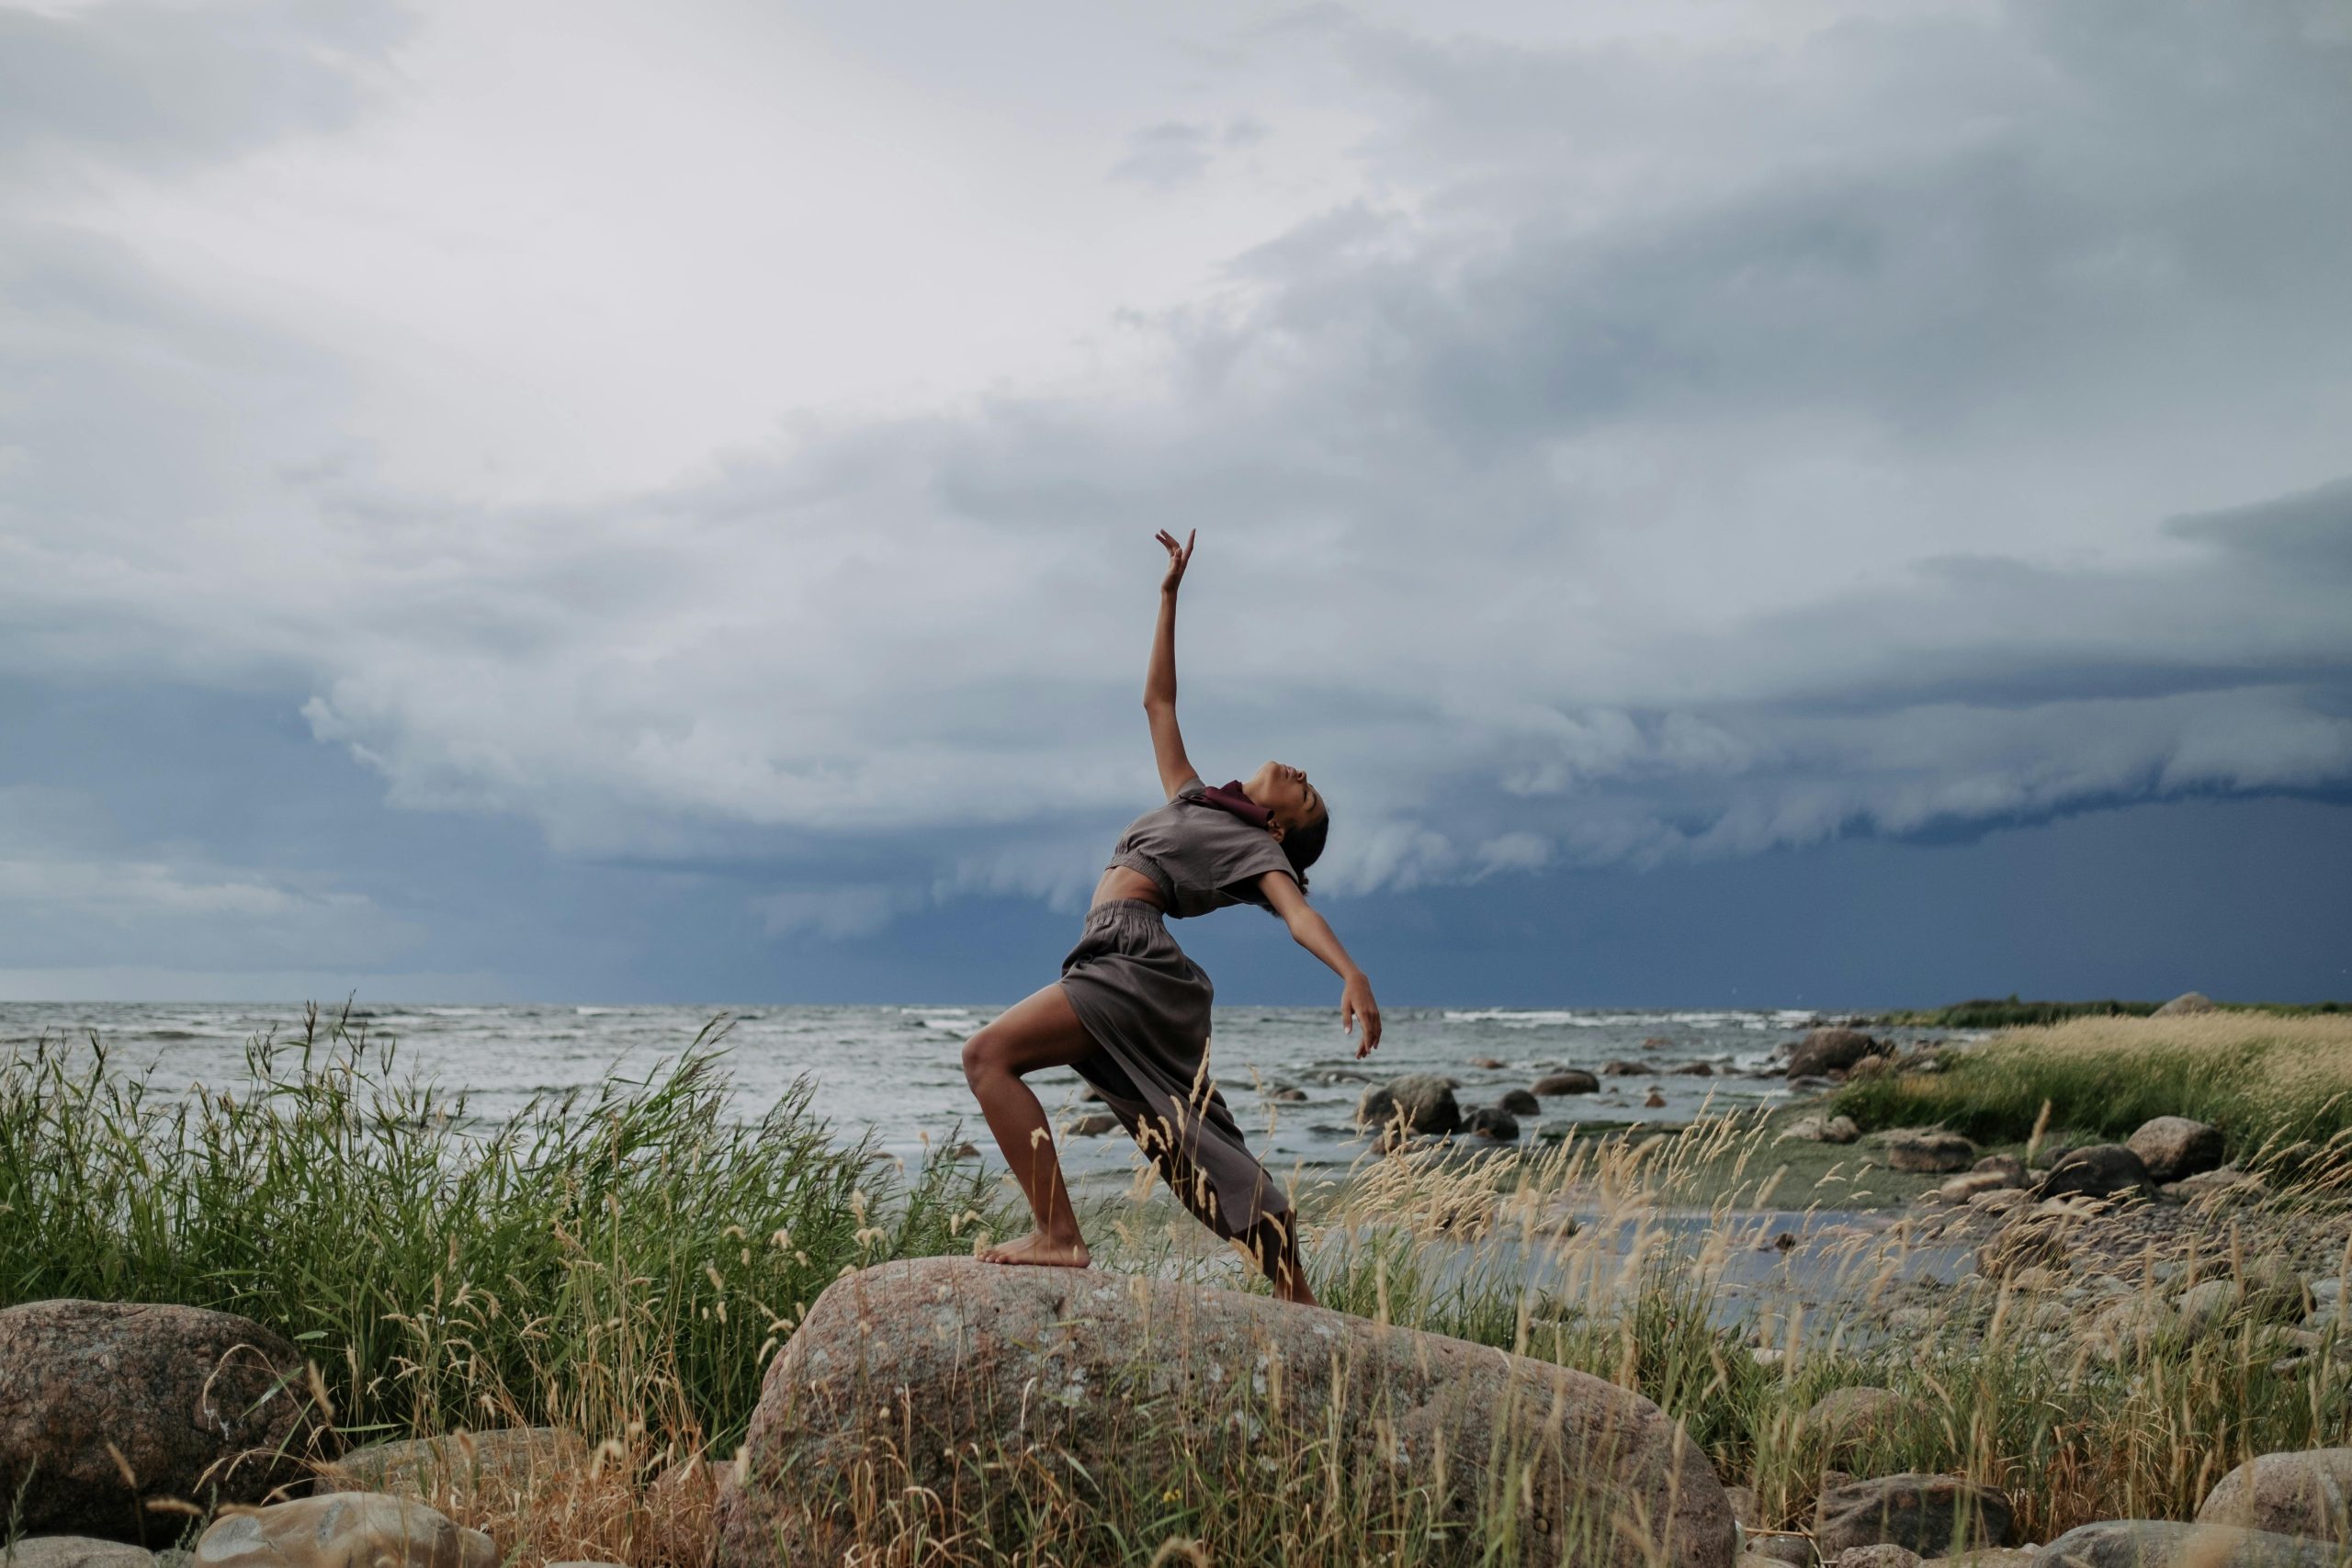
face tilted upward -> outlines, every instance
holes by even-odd
[[[1268,761],[1243,784],[1250,799],[1273,812],[1273,825],[1291,832],[1312,824],[1324,817],[1328,811],[1322,796],[1302,770],[1277,761]]]

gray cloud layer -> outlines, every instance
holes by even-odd
[[[1006,392],[966,411],[814,423],[662,491],[525,512],[399,491],[378,479],[333,352],[281,322],[197,305],[164,269],[37,209],[8,221],[0,351],[17,397],[0,409],[0,667],[301,687],[312,731],[380,768],[400,806],[525,814],[569,850],[826,865],[751,903],[766,930],[859,933],[922,899],[1003,889],[1069,900],[1151,779],[1136,709],[1159,527],[1204,531],[1185,624],[1185,694],[1196,756],[1221,775],[1277,754],[1315,771],[1340,811],[1323,886],[1351,893],[1573,865],[1746,853],[1858,832],[1917,836],[2185,793],[2341,792],[2352,780],[2352,274],[2351,95],[2352,42],[2333,6],[2076,4],[1867,16],[1768,46],[1441,42],[1318,9],[1255,37],[1253,69],[1365,118],[1364,197],[1231,261],[1223,293],[1137,322],[1161,369],[1109,393]],[[10,21],[74,101],[17,100],[0,143],[161,169],[347,122],[393,26],[251,8],[169,92],[150,83],[182,23],[107,6],[84,21]],[[1261,124],[1148,120],[1100,166],[1150,187],[1216,179],[1219,152],[1282,134],[1272,103]],[[246,897],[222,871],[200,897]]]

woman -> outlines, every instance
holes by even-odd
[[[968,1081],[1035,1217],[1035,1234],[979,1254],[987,1262],[1084,1268],[1089,1262],[1041,1105],[1022,1077],[1043,1067],[1069,1066],[1088,1081],[1154,1161],[1174,1193],[1204,1224],[1249,1250],[1282,1300],[1315,1304],[1299,1258],[1294,1215],[1286,1196],[1250,1153],[1206,1069],[1212,990],[1209,976],[1181,952],[1163,921],[1248,901],[1280,916],[1294,938],[1342,977],[1341,1021],[1351,1033],[1361,1020],[1359,1059],[1378,1044],[1382,1023],[1368,980],[1306,897],[1306,870],[1321,852],[1329,807],[1303,771],[1269,761],[1246,783],[1204,786],[1186,755],[1177,722],[1173,638],[1176,596],[1193,548],[1163,532],[1157,536],[1169,554],[1144,701],[1167,804],[1136,818],[1122,836],[1096,888],[1080,942],[1062,963],[1062,978],[1017,1004],[967,1040],[962,1055]]]

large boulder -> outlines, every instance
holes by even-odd
[[[1507,1091],[1497,1101],[1496,1109],[1516,1116],[1535,1116],[1541,1114],[1542,1107],[1537,1098],[1528,1089],[1514,1089]]]
[[[2052,1166],[2034,1190],[2036,1196],[2042,1199],[2076,1195],[2098,1199],[2152,1196],[2154,1190],[2140,1156],[2125,1145],[2091,1145],[2070,1151]]]
[[[2339,1553],[2332,1543],[2272,1533],[2175,1521],[2118,1520],[2081,1525],[2038,1550],[2033,1568],[2336,1568]]]
[[[982,1557],[1019,1550],[1021,1476],[1083,1476],[1090,1489],[1162,1491],[1175,1450],[1214,1487],[1239,1493],[1261,1485],[1260,1469],[1313,1452],[1332,1507],[1385,1520],[1421,1511],[1449,1529],[1427,1548],[1436,1561],[1488,1562],[1477,1521],[1508,1516],[1516,1537],[1500,1562],[1730,1568],[1736,1546],[1730,1504],[1703,1454],[1650,1402],[1594,1377],[1495,1349],[1236,1292],[1103,1271],[991,1266],[963,1258],[922,1258],[869,1268],[830,1286],[771,1365],[745,1442],[742,1484],[721,1494],[715,1568],[838,1562],[866,1534],[894,1529],[886,1509],[922,1506],[927,1528]]]
[[[345,1493],[306,1498],[222,1517],[209,1528],[198,1542],[188,1568],[496,1568],[501,1555],[489,1535],[460,1526],[418,1501],[363,1493]]]
[[[1374,1128],[1390,1126],[1402,1115],[1408,1131],[1418,1134],[1449,1134],[1460,1129],[1462,1119],[1451,1080],[1431,1075],[1405,1075],[1385,1085],[1367,1089],[1360,1100],[1356,1116],[1357,1125]]]
[[[2178,996],[2156,1009],[2154,1017],[2175,1017],[2211,1012],[2218,1010],[2217,1003],[2202,993],[2192,990]]]
[[[2128,1139],[2125,1146],[2140,1158],[2149,1179],[2160,1184],[2182,1179],[2221,1168],[2224,1157],[2224,1140],[2219,1130],[2206,1123],[2180,1116],[2160,1116],[2143,1123]]]
[[[2264,1454],[2229,1472],[2210,1492],[2196,1516],[2199,1523],[2245,1529],[2342,1543],[2352,1542],[2352,1449],[2338,1448]]]
[[[1588,1094],[1597,1092],[1600,1087],[1599,1079],[1589,1072],[1573,1069],[1566,1069],[1549,1074],[1538,1079],[1532,1087],[1531,1093],[1540,1097]]]
[[[1976,1147],[1963,1135],[1945,1131],[1906,1130],[1887,1134],[1884,1144],[1888,1167],[1897,1171],[1929,1174],[1966,1171],[1977,1160]]]
[[[1952,1475],[1906,1473],[1853,1482],[1825,1490],[1817,1502],[1815,1535],[1817,1550],[1826,1561],[1851,1548],[1891,1542],[1928,1557],[1939,1557],[1978,1547],[2006,1547],[2012,1540],[2012,1507],[2002,1491]]]
[[[1857,1029],[1831,1027],[1813,1030],[1790,1050],[1787,1076],[1792,1078],[1824,1076],[1830,1072],[1849,1069],[1864,1057],[1884,1052],[1889,1048],[1865,1032]]]
[[[158,1516],[144,1506],[152,1499],[175,1499],[198,1506],[258,1503],[275,1489],[304,1479],[325,1433],[314,1418],[303,1359],[283,1337],[241,1316],[185,1306],[114,1303],[66,1299],[32,1303],[0,1311],[0,1499],[19,1499],[19,1526],[28,1531],[76,1533],[134,1541],[153,1534]]]

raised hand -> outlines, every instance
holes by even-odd
[[[1187,539],[1181,547],[1171,535],[1164,530],[1158,533],[1156,537],[1168,551],[1170,558],[1167,573],[1161,586],[1162,594],[1172,594],[1177,592],[1192,555],[1197,529],[1189,532]]]

